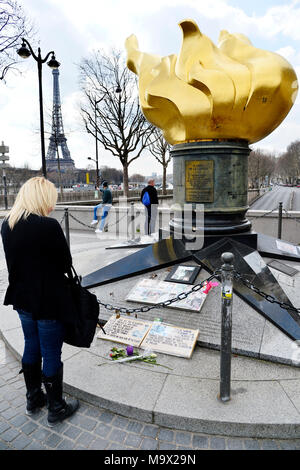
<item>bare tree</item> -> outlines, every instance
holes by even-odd
[[[149,146],[149,150],[156,159],[163,167],[163,175],[162,188],[163,194],[167,194],[166,186],[166,182],[167,168],[171,160],[170,150],[171,146],[164,138],[160,129],[154,128],[151,142]]]
[[[249,156],[248,163],[248,176],[250,187],[260,187],[261,182],[266,180],[267,176],[269,180],[274,172],[276,164],[276,159],[274,155],[270,153],[267,153],[260,149],[252,150]]]
[[[141,155],[142,151],[148,146],[150,136],[153,131],[152,125],[148,123],[140,109],[138,97],[136,77],[128,69],[120,52],[114,50],[109,54],[95,52],[91,58],[82,60],[79,66],[81,87],[84,95],[84,102],[81,106],[81,113],[87,132],[93,135],[101,144],[107,150],[120,159],[123,169],[123,179],[124,195],[128,197],[128,166]]]
[[[287,183],[294,184],[298,183],[300,176],[300,140],[296,140],[291,143],[287,148],[286,152],[285,152],[277,159],[276,166],[276,171],[277,175]]]
[[[145,176],[141,174],[137,173],[134,174],[129,177],[129,181],[132,182],[139,183],[143,183],[145,180]]]
[[[16,0],[0,0],[0,80],[3,80],[10,69],[16,69],[16,65],[19,61],[18,55],[16,53],[17,48],[21,46],[21,37],[31,38],[33,31],[32,23],[26,16],[22,7]]]

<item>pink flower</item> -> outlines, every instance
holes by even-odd
[[[204,288],[203,293],[208,294],[208,293],[211,288],[220,285],[216,282],[211,282],[211,281],[207,283],[205,289]]]

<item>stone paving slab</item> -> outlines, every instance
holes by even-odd
[[[214,380],[185,378],[184,382],[181,377],[169,376],[167,380],[154,410],[156,423],[172,427],[191,430],[196,430],[213,434],[223,434],[231,436],[282,437],[287,433],[293,432],[294,437],[299,436],[300,426],[300,414],[279,383],[272,381],[231,381],[231,400],[225,404],[216,399],[219,392],[219,381]]]
[[[112,411],[148,422],[152,422],[153,419],[152,412],[165,380],[165,374],[140,369],[128,366],[127,368],[125,364],[107,364],[99,366],[100,361],[98,357],[88,352],[82,352],[65,362],[65,381],[68,386],[68,390],[84,398],[89,394],[90,402],[99,404],[101,406],[107,406]]]
[[[112,452],[116,450],[129,452],[134,450],[185,451],[195,452],[199,450],[293,450],[300,449],[300,439],[260,439],[222,436],[178,430],[174,427],[170,428],[121,416],[81,400],[79,409],[77,413],[62,423],[52,428],[46,426],[46,412],[45,407],[33,416],[25,416],[25,388],[23,376],[18,374],[20,364],[5,346],[4,342],[0,339],[0,350],[6,352],[0,363],[0,450],[103,450]]]
[[[25,415],[25,388],[23,376],[18,375],[20,364],[7,349],[0,339],[0,349],[5,351],[5,359],[0,362],[0,450],[103,450],[112,452],[116,450],[122,451],[143,450],[175,451],[182,450],[193,452],[200,450],[300,450],[300,439],[263,439],[222,436],[178,430],[174,427],[169,428],[133,419],[123,417],[99,407],[81,401],[79,410],[76,414],[64,422],[52,428],[46,427],[46,410],[43,409],[31,417]]]

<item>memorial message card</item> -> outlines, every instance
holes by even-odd
[[[106,335],[101,331],[97,334],[97,338],[117,342],[124,344],[129,344],[143,349],[181,357],[190,358],[194,349],[198,336],[200,330],[196,330],[174,326],[155,321],[153,322],[125,317],[120,316],[118,319],[114,314],[105,325]]]
[[[191,329],[173,326],[158,322],[154,322],[147,334],[141,345],[142,349],[183,357],[190,358],[194,349],[198,337],[199,331]]]
[[[139,347],[149,329],[151,328],[152,322],[143,320],[134,319],[127,317],[123,317],[121,316],[118,318],[113,314],[105,325],[105,335],[102,330],[98,333],[97,338],[118,342],[124,344],[129,344],[135,347]]]
[[[144,278],[137,283],[135,287],[131,290],[126,298],[127,301],[137,302],[147,304],[155,304],[175,298],[181,293],[191,291],[191,285],[172,283],[174,282],[158,281]],[[169,305],[168,307],[200,312],[201,309],[206,298],[206,294],[199,290],[192,293],[185,299],[179,300]]]

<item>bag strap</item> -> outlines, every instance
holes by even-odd
[[[67,275],[68,275],[70,279],[73,279],[80,284],[81,284],[82,276],[78,276],[78,275],[73,265],[71,265],[71,268],[67,271]],[[101,329],[104,333],[105,335],[106,333],[103,327],[100,322],[100,318],[98,318],[97,324]]]
[[[73,280],[78,283],[81,284],[82,278],[82,276],[79,276],[76,271],[73,265],[70,265],[72,266],[68,269],[67,274],[70,279]]]

